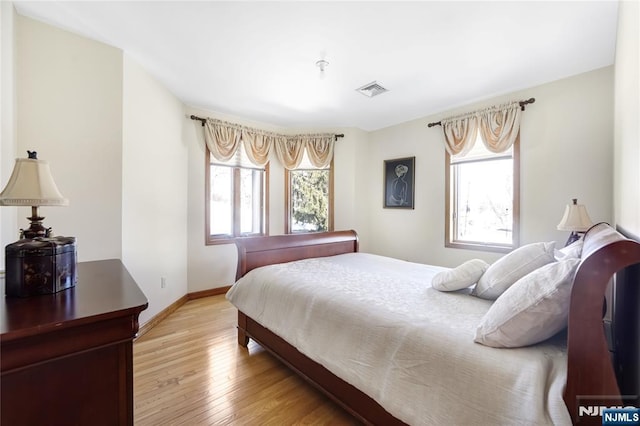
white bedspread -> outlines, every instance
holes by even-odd
[[[352,253],[268,266],[251,271],[229,290],[227,297],[237,308],[290,343],[300,351],[370,396],[397,418],[411,425],[523,425],[570,424],[570,418],[561,396],[566,378],[566,353],[564,339],[560,338],[531,347],[515,349],[494,349],[473,342],[474,330],[491,303],[462,292],[443,293],[430,288],[431,276],[445,268],[412,263],[364,253]]]

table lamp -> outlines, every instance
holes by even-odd
[[[37,159],[37,151],[28,151],[28,158],[17,158],[16,162],[12,173],[6,186],[0,195],[0,206],[32,206],[32,216],[28,218],[31,223],[29,228],[25,230],[21,229],[21,238],[50,237],[52,228],[45,228],[42,224],[43,217],[39,215],[39,206],[68,206],[68,199],[64,198],[57,188],[50,171],[49,164],[45,161]]]
[[[30,228],[20,230],[20,240],[5,247],[5,263],[6,267],[5,290],[6,295],[21,297],[53,293],[74,286],[76,281],[76,246],[74,237],[52,237],[51,228],[45,228],[42,223],[43,219],[39,213],[39,206],[66,206],[69,202],[59,191],[52,177],[48,162],[37,159],[36,151],[28,151],[28,158],[18,158],[6,187],[0,194],[0,206],[31,206]]]
[[[580,238],[579,233],[585,233],[593,224],[588,214],[585,206],[581,204],[577,204],[577,199],[573,198],[571,204],[566,205],[563,217],[557,227],[558,230],[565,231],[572,231],[567,241],[565,247],[576,241]]]

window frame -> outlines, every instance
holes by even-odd
[[[210,196],[211,189],[210,185],[211,173],[211,151],[205,146],[205,245],[212,245],[233,243],[236,239],[251,236],[269,236],[269,162],[264,167],[264,172],[263,199],[262,208],[264,212],[263,219],[264,221],[262,233],[256,233],[241,235],[238,230],[240,226],[240,203],[241,193],[240,186],[234,183],[239,182],[240,173],[241,169],[250,169],[246,167],[234,166],[230,166],[233,170],[233,178],[234,184],[233,193],[233,221],[234,235],[210,234],[210,225],[211,203]],[[256,166],[256,169],[260,167]]]
[[[334,229],[334,161],[332,158],[328,169],[319,169],[321,170],[329,170],[328,197],[328,227],[327,231],[292,232],[291,227],[292,223],[291,218],[291,171],[285,168],[284,178],[285,184],[285,207],[284,230],[286,234],[299,234],[319,232],[332,232]],[[320,170],[318,169],[310,169],[303,168],[295,170]]]
[[[512,161],[513,159],[513,203],[512,210],[513,214],[512,233],[512,244],[487,243],[463,241],[454,240],[454,235],[455,227],[453,215],[453,201],[454,182],[451,173],[451,156],[445,149],[445,247],[452,248],[476,250],[503,253],[507,253],[518,247],[520,242],[520,152],[520,134],[519,132],[513,144]],[[494,161],[490,159],[485,161]]]

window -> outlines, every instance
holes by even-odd
[[[446,217],[445,221],[446,235],[445,243],[447,247],[467,248],[494,251],[508,251],[518,246],[519,200],[519,135],[508,151],[496,154],[488,151],[478,135],[473,148],[464,157],[446,155]]]
[[[268,164],[264,167],[259,167],[252,164],[247,157],[241,145],[234,157],[228,161],[224,162],[219,161],[213,157],[207,148],[206,153],[206,195],[205,206],[207,244],[226,242],[231,238],[254,235],[263,235],[267,233],[266,225],[267,221],[267,208]]]
[[[320,232],[333,230],[333,160],[328,168],[320,169],[313,167],[307,157],[305,152],[303,160],[296,170],[285,170],[285,229],[287,233]]]

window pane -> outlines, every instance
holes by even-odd
[[[245,153],[241,147],[233,158],[225,162],[217,161],[207,148],[208,163],[206,171],[209,190],[205,202],[208,212],[206,219],[207,244],[228,243],[230,238],[234,238],[246,235],[261,235],[265,234],[267,227],[266,195],[268,183],[268,164],[263,167],[256,166],[248,161]]]
[[[458,164],[451,166],[454,179],[454,240],[472,242],[507,244],[512,244],[513,204],[513,160],[509,158]]]
[[[210,165],[210,188],[211,192],[210,197],[210,235],[233,235],[232,221],[233,217],[233,169],[230,167]]]
[[[291,186],[291,215],[290,219],[291,227],[291,232],[305,232],[328,231],[329,227],[329,170],[296,170],[290,172]]]
[[[261,233],[263,220],[262,215],[261,202],[263,190],[263,171],[254,169],[240,169],[241,180],[240,183],[240,212],[241,234]]]

